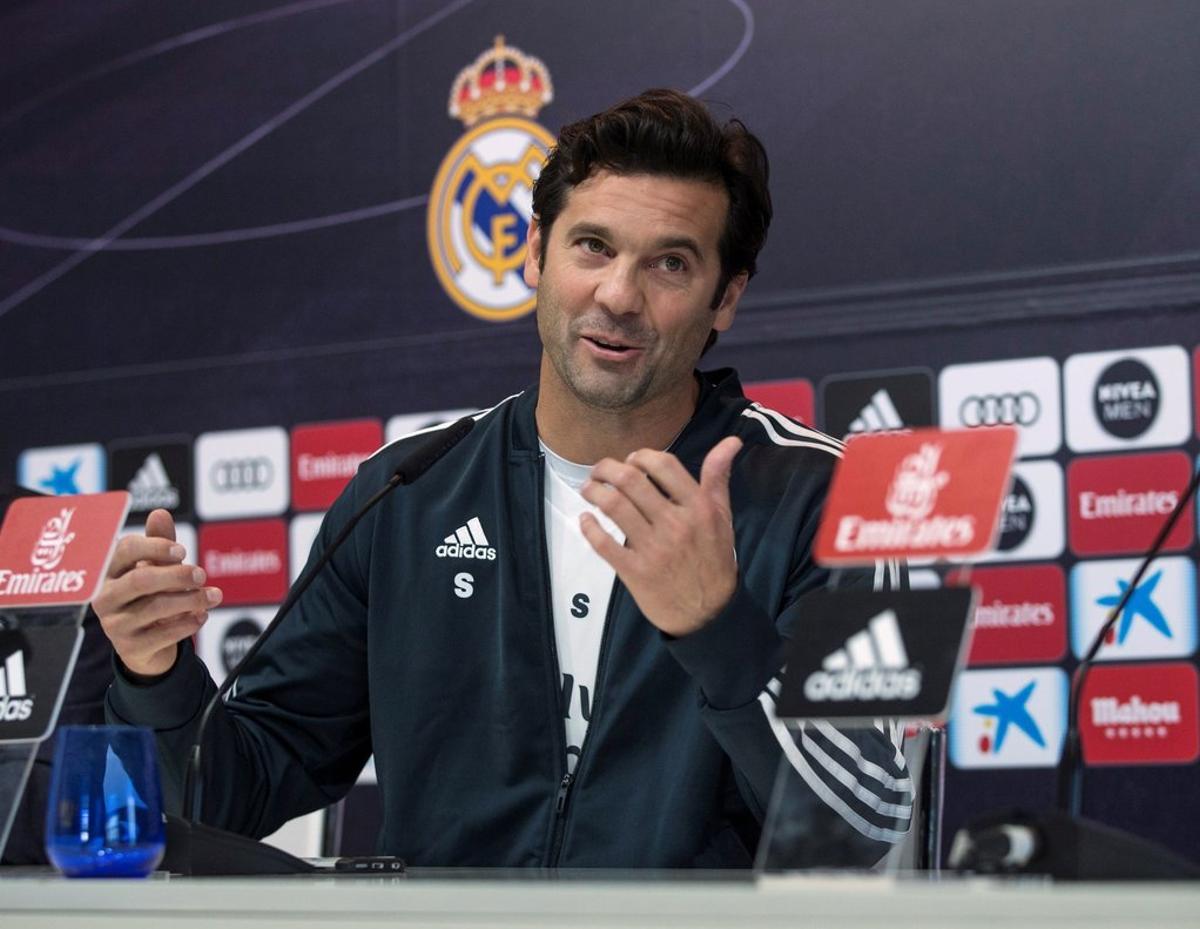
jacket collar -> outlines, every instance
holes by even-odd
[[[695,412],[670,449],[692,471],[698,470],[700,462],[715,443],[733,431],[733,424],[747,404],[736,371],[730,367],[706,372],[694,372],[700,383],[700,391]],[[535,416],[539,388],[535,384],[515,399],[510,428],[512,451],[520,458],[539,456]]]

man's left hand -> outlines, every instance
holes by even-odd
[[[644,449],[631,453],[624,462],[606,458],[597,463],[581,489],[582,496],[611,519],[626,535],[626,546],[619,545],[589,512],[580,517],[581,530],[591,545],[614,569],[649,621],[669,636],[681,637],[702,628],[727,605],[737,586],[737,569],[728,482],[733,460],[742,445],[740,438],[726,437],[709,451],[702,465],[699,483],[693,479],[675,456],[667,452]]]

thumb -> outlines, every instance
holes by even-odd
[[[155,509],[147,517],[145,525],[145,536],[153,538],[162,538],[174,541],[176,538],[175,525],[171,515],[166,509]]]
[[[729,508],[729,482],[733,460],[742,447],[742,440],[736,437],[726,437],[709,451],[702,464],[700,476],[700,483],[702,490],[727,509]]]

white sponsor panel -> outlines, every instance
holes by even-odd
[[[1097,656],[1097,661],[1117,661],[1150,658],[1184,657],[1193,654],[1197,646],[1196,569],[1191,559],[1181,556],[1159,558],[1152,562]],[[1075,657],[1082,657],[1133,578],[1141,559],[1117,559],[1081,562],[1072,569],[1070,578],[1071,644]]]
[[[443,410],[393,416],[387,422],[385,428],[385,442],[389,444],[412,433],[426,429],[436,425],[454,422],[467,415],[480,411],[476,408],[458,408]]]
[[[106,489],[106,457],[102,446],[96,443],[27,449],[19,454],[17,469],[17,481],[20,485],[43,493],[56,495],[100,493]]]
[[[1189,438],[1192,425],[1189,362],[1186,352],[1178,345],[1152,348],[1090,353],[1071,356],[1064,364],[1067,444],[1075,452],[1180,445]]]
[[[1063,475],[1061,467],[1053,461],[1027,461],[1014,463],[1012,483],[1003,503],[996,549],[980,560],[985,563],[1054,559],[1063,552],[1065,543],[1065,521]]]
[[[324,513],[305,513],[293,518],[289,526],[289,583],[294,583],[306,565],[310,551],[324,517]]]
[[[184,522],[175,522],[175,541],[183,545],[186,551],[184,561],[190,564],[198,564],[198,546],[196,529],[192,524]],[[120,532],[120,537],[131,535],[145,535],[145,525],[137,525],[135,526],[127,526]]]
[[[1017,457],[1052,455],[1060,448],[1062,441],[1062,420],[1059,365],[1050,357],[1036,357],[971,364],[952,365],[945,368],[939,376],[939,422],[943,428],[973,428],[1001,425],[1015,426],[1019,432]]]
[[[220,686],[229,670],[244,656],[245,652],[275,615],[276,607],[235,607],[210,610],[208,620],[196,635],[197,653],[208,668],[216,684]]]
[[[961,673],[956,681],[949,731],[951,761],[958,768],[1052,767],[1058,764],[1066,728],[1068,681],[1066,673],[1059,668],[1041,667],[997,670],[968,670]]]
[[[201,519],[222,519],[281,514],[287,509],[289,496],[288,434],[281,426],[201,434],[196,443],[195,464],[196,510]]]

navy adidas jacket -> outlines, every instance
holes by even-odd
[[[730,477],[740,584],[728,607],[704,629],[680,639],[667,638],[646,620],[618,580],[613,591],[600,655],[589,730],[573,777],[569,779],[544,536],[542,466],[535,426],[536,389],[527,391],[480,415],[473,431],[416,484],[395,491],[363,520],[215,715],[207,734],[203,819],[256,837],[345,795],[373,751],[384,806],[378,849],[422,866],[749,867],[783,756],[792,785],[792,818],[833,865],[874,863],[909,826],[912,792],[901,753],[882,727],[845,733],[824,725],[789,734],[771,713],[789,628],[805,621],[803,595],[828,583],[809,555],[839,443],[745,399],[732,370],[702,374],[698,409],[671,449],[694,476],[711,446],[731,433],[744,439]],[[110,719],[153,727],[157,732],[169,806],[178,806],[185,753],[214,684],[186,645],[165,678],[141,687],[119,672],[107,698]],[[324,520],[309,563],[425,435],[399,439],[365,463]],[[476,517],[495,556],[455,557],[443,539]],[[894,564],[850,576],[853,584],[879,587],[900,580]]]

